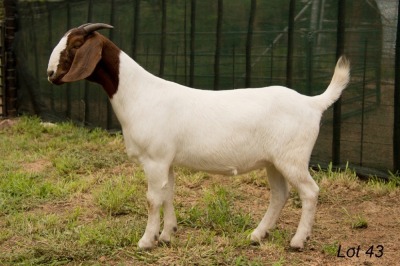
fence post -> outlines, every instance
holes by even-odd
[[[294,38],[294,28],[295,16],[296,0],[290,0],[289,14],[288,25],[288,38],[287,49],[286,80],[286,86],[290,88],[292,88],[293,67],[293,58]]]
[[[366,83],[367,71],[367,66],[368,46],[368,40],[365,40],[364,51],[363,72],[362,94],[362,103],[361,108],[362,112],[361,117],[361,127],[360,148],[360,163],[359,161],[360,166],[363,166],[363,160],[364,146],[364,142],[365,114],[366,91],[366,87],[367,81]]]
[[[314,95],[313,94],[312,84],[313,82],[313,52],[315,40],[314,39],[314,32],[310,31],[308,34],[306,42],[307,46],[306,51],[306,88],[304,92],[305,93],[310,96]]]
[[[398,5],[398,17],[396,41],[395,58],[395,73],[394,96],[394,118],[393,139],[393,168],[394,172],[400,173],[400,72],[399,74],[400,68],[400,11],[400,5]]]
[[[235,72],[236,60],[235,56],[236,58],[236,49],[234,44],[232,47],[232,89],[235,89],[236,87],[236,79]]]
[[[137,55],[138,37],[139,28],[139,24],[140,18],[139,19],[140,11],[140,0],[135,0],[134,5],[134,17],[133,34],[132,47],[133,45],[132,52],[132,58],[136,60]]]
[[[194,78],[195,50],[195,41],[196,13],[196,0],[191,0],[191,19],[190,38],[190,56],[189,83],[189,87],[193,87],[194,85]]]
[[[108,130],[112,128],[113,112],[112,105],[111,107],[111,103],[108,99],[107,102],[107,114],[106,127]],[[115,19],[115,0],[112,0],[111,3],[110,23],[112,25],[114,25]],[[114,38],[114,32],[116,31],[110,31],[110,35],[109,36],[110,40],[113,40]]]
[[[16,74],[16,59],[15,54],[13,50],[13,45],[15,37],[16,27],[16,1],[10,0],[4,0],[3,5],[5,9],[5,48],[6,63],[5,78],[5,106],[6,111],[4,115],[13,117],[17,115],[17,97]]]
[[[52,49],[54,44],[52,39],[53,25],[51,8],[49,2],[47,2],[45,3],[46,7],[46,10],[48,15],[47,22],[48,27],[47,29],[50,34],[48,40],[48,47]],[[50,90],[50,108],[52,112],[55,112],[55,95],[54,90]]]
[[[72,107],[71,109],[72,104],[72,100],[71,91],[72,84],[71,83],[67,83],[66,86],[66,102],[67,100],[66,107],[65,116],[69,119],[71,119],[71,113]],[[69,30],[72,26],[72,20],[71,7],[71,3],[69,0],[67,3],[67,21],[66,26],[67,24],[66,30]]]
[[[274,43],[272,40],[270,47],[271,47],[270,52],[271,50],[270,63],[270,73],[269,71],[270,79],[269,84],[272,85],[273,85],[274,65]]]
[[[223,0],[218,0],[217,22],[216,29],[216,46],[215,50],[214,71],[214,90],[218,90],[219,89],[220,77],[220,59],[221,39],[222,24],[223,14]]]
[[[334,105],[333,110],[333,120],[332,153],[332,164],[338,166],[340,163],[340,148],[341,142],[340,144],[341,138],[341,97]],[[338,6],[337,39],[336,60],[344,53],[345,33],[345,10],[346,0],[338,0]]]
[[[88,123],[90,116],[90,111],[91,109],[89,103],[90,96],[89,93],[89,82],[85,82],[84,89],[84,106],[83,123],[84,125],[88,124]],[[88,5],[87,22],[89,23],[93,22],[93,0],[89,0]]]
[[[252,69],[251,62],[251,51],[252,47],[253,29],[255,16],[256,8],[256,0],[251,0],[250,16],[249,17],[248,28],[246,46],[246,72],[245,87],[247,87],[247,88],[251,86],[251,67]]]
[[[0,117],[4,116],[6,114],[5,95],[5,59],[4,40],[4,34],[5,36],[4,29],[5,29],[3,21],[0,21],[0,31],[1,29],[0,38],[0,42],[1,40],[0,47],[0,84],[0,112]]]
[[[161,19],[161,40],[160,47],[161,51],[160,60],[159,77],[163,77],[164,75],[165,62],[166,50],[166,13],[167,7],[166,0],[162,0],[162,14]]]

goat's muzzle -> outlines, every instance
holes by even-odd
[[[51,70],[47,70],[48,81],[53,84],[58,85],[60,85],[64,83],[64,82],[61,81],[61,77],[62,78],[60,75],[56,75],[55,71]]]
[[[52,70],[48,70],[47,73],[47,75],[49,79],[49,81],[54,74],[54,71]]]

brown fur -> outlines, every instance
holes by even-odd
[[[109,97],[111,98],[117,92],[119,81],[119,59],[120,49],[112,42],[97,32],[87,33],[83,29],[77,28],[70,31],[67,42],[67,46],[65,50],[61,52],[60,59],[57,72],[58,74],[57,78],[51,81],[55,84],[60,84],[84,79],[101,84]]]

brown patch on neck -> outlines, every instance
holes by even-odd
[[[86,79],[100,84],[106,92],[109,98],[111,99],[118,89],[119,81],[119,70],[120,62],[119,58],[121,50],[113,43],[102,35],[100,35],[103,39],[104,45],[102,51],[102,57],[92,74]]]

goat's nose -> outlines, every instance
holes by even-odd
[[[47,70],[47,73],[48,77],[52,77],[54,75],[54,71],[52,70]]]

